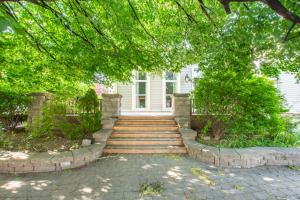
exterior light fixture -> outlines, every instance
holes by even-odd
[[[185,82],[187,83],[192,82],[192,80],[187,73],[185,76]]]

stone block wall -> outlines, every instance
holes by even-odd
[[[97,144],[94,144],[87,147],[65,152],[53,152],[33,153],[29,153],[1,151],[0,154],[0,173],[24,173],[41,172],[60,171],[65,169],[69,169],[84,166],[94,161],[100,157],[102,153],[105,143],[101,143]]]
[[[114,124],[116,120],[116,117],[120,115],[121,111],[121,100],[122,96],[119,94],[102,94],[102,117],[101,122],[102,120],[102,125],[103,129],[112,129]]]
[[[110,135],[112,131],[101,130],[94,133],[94,138],[97,143],[82,148],[69,151],[61,152],[53,152],[31,153],[16,152],[4,151],[0,151],[0,173],[29,173],[42,172],[61,171],[65,169],[70,169],[85,166],[92,162],[96,161],[102,154],[104,148],[106,144],[106,140]]]
[[[33,123],[34,123],[35,120],[41,116],[42,112],[43,105],[44,105],[50,100],[51,94],[46,92],[42,92],[40,93],[31,93],[30,95],[32,98],[31,104],[28,110],[28,117],[27,121],[29,125]]]
[[[191,101],[189,97],[189,94],[183,93],[174,93],[173,104],[173,114],[175,117],[175,119],[180,127],[185,128],[190,128],[191,126]]]
[[[204,145],[199,143],[195,141],[194,136],[190,137],[184,137],[186,135],[186,131],[191,132],[187,129],[179,129],[184,139],[184,143],[187,148],[189,156],[193,158],[202,162],[220,167],[231,168],[250,168],[254,167],[267,165],[294,166],[300,166],[300,148],[290,148],[268,147],[258,147],[235,149],[237,148],[220,148]]]

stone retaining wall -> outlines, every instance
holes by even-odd
[[[102,154],[104,148],[106,144],[106,138],[108,138],[111,133],[111,130],[101,130],[93,134],[98,137],[94,139],[98,142],[89,146],[74,150],[63,152],[54,152],[32,153],[13,152],[5,151],[0,151],[0,173],[20,173],[41,172],[60,171],[65,169],[69,169],[81,167],[87,165],[92,162],[98,159]]]
[[[300,166],[300,148],[290,148],[268,147],[257,147],[237,149],[233,148],[220,148],[204,145],[199,143],[195,140],[196,132],[190,129],[181,129],[180,131],[182,135],[189,154],[192,158],[199,160],[205,163],[221,167],[232,168],[249,168],[266,165],[296,166]]]

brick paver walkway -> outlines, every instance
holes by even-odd
[[[0,200],[11,199],[34,200],[54,199],[69,200],[67,199],[82,200],[96,200],[100,199],[111,200],[159,199],[182,200],[215,199],[252,199],[300,199],[300,171],[294,170],[287,167],[262,167],[250,169],[232,169],[228,170],[208,166],[184,156],[164,155],[119,155],[117,156],[102,158],[97,162],[81,169],[77,169],[60,172],[20,175],[0,175]],[[141,184],[147,182],[159,182],[163,184],[164,190],[160,196],[156,197],[147,197],[141,198],[138,191]]]

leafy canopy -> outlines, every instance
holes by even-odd
[[[115,81],[130,81],[132,70],[153,71],[159,72],[163,70],[178,70],[186,64],[197,63],[204,67],[223,67],[229,64],[234,64],[238,67],[247,66],[254,69],[254,61],[260,62],[262,73],[274,76],[278,75],[281,70],[299,72],[299,42],[293,42],[297,33],[295,28],[291,30],[285,42],[285,34],[294,23],[289,20],[284,20],[266,4],[254,3],[241,4],[235,3],[230,4],[232,13],[228,15],[224,12],[224,7],[217,1],[203,1],[207,15],[201,12],[202,1],[144,0],[110,1],[42,1],[36,4],[23,2],[7,2],[1,4],[0,27],[3,32],[0,36],[1,51],[0,56],[0,89],[28,91],[40,91],[45,90],[57,92],[69,91],[69,93],[76,93],[78,87],[86,91],[86,86],[94,81],[108,83]],[[296,14],[300,6],[294,1],[281,1],[284,6]]]

